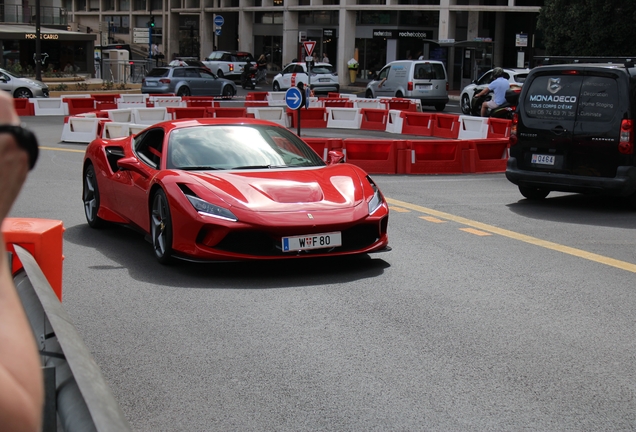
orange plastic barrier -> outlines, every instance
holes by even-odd
[[[343,150],[346,156],[346,162],[356,165],[363,169],[370,174],[397,174],[397,151],[406,148],[406,140],[379,140],[357,139],[345,139],[343,142]]]
[[[343,140],[340,138],[333,138],[311,137],[302,137],[303,141],[307,143],[317,154],[321,156],[324,161],[328,160],[327,159],[328,153],[331,150],[338,150],[342,151],[343,147]]]
[[[96,108],[95,99],[91,97],[89,98],[63,98],[63,102],[68,104],[68,112],[70,116],[95,111]]]
[[[266,101],[267,99],[268,92],[252,92],[247,94],[245,100],[248,101]]]
[[[381,99],[381,102],[385,103],[388,109],[417,112],[417,107],[413,101],[409,99],[399,98],[395,98],[391,99]]]
[[[436,114],[434,119],[433,126],[432,136],[443,138],[457,139],[459,134],[460,126],[459,115],[441,114]]]
[[[182,97],[182,101],[186,101],[187,107],[218,107],[219,103],[215,97],[201,96],[186,96]]]
[[[487,138],[507,138],[510,136],[511,120],[493,118],[489,118],[488,123],[488,129]]]
[[[325,108],[330,107],[340,107],[353,108],[353,103],[350,99],[344,98],[340,98],[336,99],[323,99],[323,105]]]
[[[432,113],[423,113],[417,112],[405,111],[400,114],[403,119],[402,134],[408,134],[424,136],[433,136],[433,127],[436,114]]]
[[[183,119],[203,118],[206,117],[206,108],[202,107],[168,107],[167,112],[172,114],[174,120]]]
[[[384,109],[378,109],[362,108],[361,111],[362,120],[360,129],[365,130],[378,130],[382,131],[386,130],[386,126],[388,118],[388,111]]]
[[[507,164],[508,156],[509,138],[497,138],[495,139],[487,139],[470,141],[470,148],[474,150],[474,172],[480,173],[493,172],[504,172]]]
[[[302,112],[300,116],[301,122],[301,128],[326,128],[327,124],[327,118],[326,109],[321,107],[313,107],[308,109],[304,108],[301,108]],[[287,110],[287,114],[290,118],[290,123],[291,127],[297,127],[298,110],[292,110],[288,108]]]
[[[471,160],[470,141],[462,140],[408,140],[407,145],[409,153],[405,160],[406,165],[404,172],[408,174],[458,174],[471,172]]]
[[[13,101],[15,110],[19,116],[34,116],[34,108],[33,103],[30,102],[28,98],[14,98]]]
[[[243,107],[217,107],[213,108],[206,108],[207,117],[224,118],[243,118],[247,117],[247,109]]]
[[[12,274],[23,267],[15,252],[13,245],[17,244],[30,252],[34,257],[60,301],[62,300],[62,287],[63,237],[64,230],[62,221],[56,220],[25,218],[6,218],[2,224],[1,228],[7,246],[7,250],[14,253],[13,257]]]
[[[91,94],[91,96],[95,101],[95,110],[117,109],[118,107],[116,99],[117,99],[121,96],[118,94]]]

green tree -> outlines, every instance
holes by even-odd
[[[537,26],[543,35],[547,55],[592,56],[629,56],[636,55],[636,1],[632,0],[546,0],[539,14]]]

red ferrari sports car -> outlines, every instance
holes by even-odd
[[[361,254],[389,250],[387,231],[389,209],[384,197],[372,179],[360,168],[343,162],[343,152],[331,151],[327,163],[294,133],[276,124],[262,120],[229,118],[169,121],[154,125],[134,136],[115,139],[96,139],[88,145],[83,166],[83,201],[88,224],[95,229],[107,222],[123,224],[141,231],[150,239],[158,262],[167,263],[174,257],[194,261],[226,261],[292,258]]]

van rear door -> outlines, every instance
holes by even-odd
[[[519,141],[511,150],[511,156],[516,157],[519,169],[579,175],[613,177],[616,173],[619,155],[617,150],[621,120],[620,115],[618,92],[622,82],[614,71],[579,68],[575,69],[565,69],[539,71],[528,78],[532,81],[525,83],[519,115],[518,134]]]

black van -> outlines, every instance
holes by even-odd
[[[636,69],[630,64],[570,64],[538,67],[530,71],[522,89],[511,132],[510,153],[506,171],[507,179],[518,186],[522,195],[529,199],[543,199],[552,191],[583,193],[600,193],[628,197],[631,204],[636,204],[636,158],[634,152],[634,93]]]

